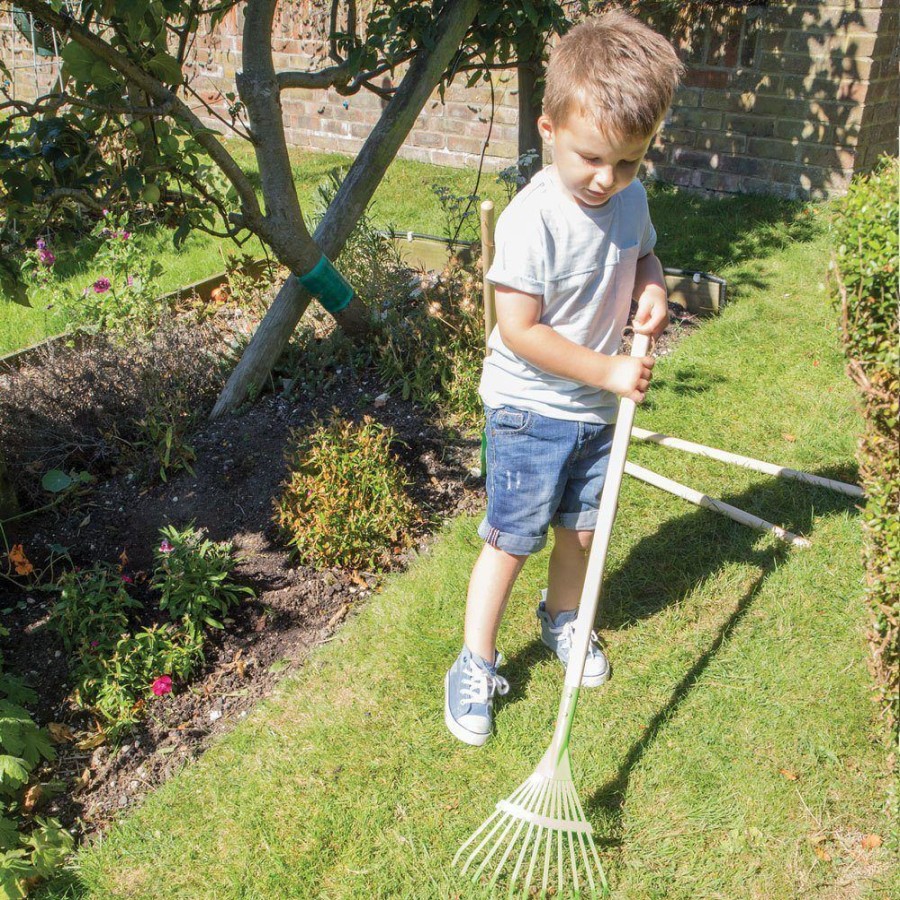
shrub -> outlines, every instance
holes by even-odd
[[[897,187],[900,163],[885,158],[871,175],[854,179],[846,196],[837,204],[833,219],[833,252],[830,283],[833,297],[840,306],[843,340],[850,374],[862,392],[866,424],[859,451],[861,473],[868,500],[863,513],[868,600],[873,613],[869,635],[874,673],[893,746],[897,745],[898,716],[897,705],[900,688],[900,483],[900,439],[898,413],[900,398],[900,347],[898,343],[898,220]]]
[[[64,573],[51,589],[60,594],[52,610],[49,623],[61,636],[68,651],[83,654],[103,644],[108,644],[128,629],[129,610],[141,609],[142,604],[129,595],[121,574],[116,567],[99,561],[89,569]]]
[[[392,550],[407,543],[407,531],[417,518],[415,507],[406,493],[407,479],[389,450],[393,432],[366,417],[360,425],[340,419],[336,412],[331,421],[293,432],[287,453],[290,475],[276,504],[275,521],[303,563],[319,568],[334,566],[361,568],[382,566],[388,563]]]
[[[202,635],[190,629],[164,624],[141,629],[132,634],[122,634],[107,647],[101,645],[93,652],[89,650],[81,656],[76,667],[74,700],[78,705],[91,709],[100,720],[109,738],[114,741],[136,724],[143,715],[145,704],[154,695],[153,686],[163,675],[173,680],[187,680],[203,661]]]
[[[167,611],[174,621],[182,621],[188,630],[200,636],[204,625],[220,629],[224,624],[219,620],[244,596],[254,594],[251,588],[236,584],[229,579],[236,564],[232,554],[232,545],[228,543],[214,543],[204,537],[190,524],[186,529],[180,531],[173,526],[166,526],[160,530],[162,541],[155,554],[157,566],[150,585],[160,593],[160,608]]]
[[[56,820],[32,815],[24,795],[37,767],[43,762],[53,760],[54,754],[47,732],[38,726],[23,705],[34,701],[35,695],[17,680],[3,672],[3,660],[0,656],[0,897],[22,898],[37,880],[49,877],[71,851],[73,844],[72,838]],[[0,626],[0,633],[6,636],[9,632]]]
[[[404,399],[411,399],[427,407],[441,406],[469,426],[479,423],[483,415],[478,390],[484,350],[483,322],[481,313],[482,291],[480,279],[476,271],[466,269],[455,259],[449,262],[438,278],[423,277],[418,288],[408,289],[383,306],[380,324],[374,337],[374,353],[379,373],[389,387],[399,388]]]

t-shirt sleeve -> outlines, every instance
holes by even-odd
[[[646,199],[646,195],[644,195],[643,210],[644,225],[640,243],[639,259],[653,251],[657,240],[657,234],[650,217]]]
[[[544,225],[539,215],[529,214],[529,210],[517,210],[513,207],[508,207],[498,220],[495,235],[495,256],[486,277],[490,282],[534,295],[543,295],[545,290],[545,248]]]

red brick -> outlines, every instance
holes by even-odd
[[[689,87],[708,88],[724,88],[729,84],[730,78],[730,72],[722,69],[693,69],[688,71],[684,79],[684,84]],[[698,105],[696,102],[690,105]]]

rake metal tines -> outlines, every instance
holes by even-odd
[[[507,870],[511,867],[508,897],[552,896],[563,898],[567,889],[576,898],[606,896],[608,885],[592,835],[592,829],[583,812],[570,772],[568,753],[554,766],[549,752],[537,769],[509,798],[497,803],[495,811],[459,849],[453,861],[455,866],[471,846],[479,841],[463,863],[462,874],[472,871],[473,882],[486,877],[492,890]]]

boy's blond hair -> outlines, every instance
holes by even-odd
[[[590,118],[599,129],[625,137],[646,137],[654,133],[668,109],[683,70],[683,66],[670,42],[646,25],[621,9],[614,9],[576,26],[564,36],[552,54],[547,69],[543,111],[556,126],[562,126],[573,112],[581,112]]]

